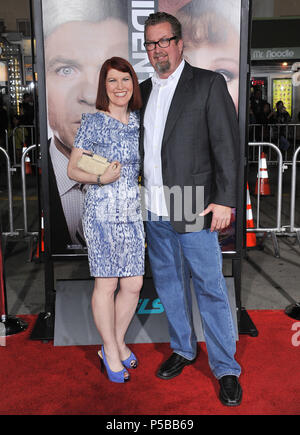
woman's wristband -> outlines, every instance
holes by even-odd
[[[97,178],[97,184],[99,187],[103,187],[103,184],[101,182],[101,177],[100,179],[101,175],[98,175]]]

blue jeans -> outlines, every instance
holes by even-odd
[[[225,375],[240,375],[241,369],[234,357],[236,350],[236,333],[230,308],[225,280],[222,271],[222,255],[218,240],[218,233],[207,230],[182,234],[175,231],[170,223],[157,216],[151,222],[149,213],[146,224],[147,246],[154,284],[158,294],[166,312],[169,327],[170,345],[174,352],[190,360],[196,357],[197,341],[193,327],[192,314],[192,302],[190,284],[190,277],[192,280],[201,318],[203,331],[207,349],[210,368],[217,379]]]

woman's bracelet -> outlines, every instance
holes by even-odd
[[[101,175],[98,175],[97,178],[97,184],[99,187],[103,187],[103,184],[101,182],[101,178],[100,180]]]

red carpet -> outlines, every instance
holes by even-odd
[[[239,336],[237,358],[242,367],[243,372],[240,379],[244,392],[242,404],[238,407],[232,408],[224,407],[217,398],[219,389],[218,383],[212,375],[208,366],[205,345],[201,345],[201,351],[195,364],[185,368],[181,375],[171,380],[165,381],[156,378],[154,374],[159,365],[169,354],[169,344],[136,344],[130,346],[139,358],[140,365],[136,371],[132,371],[132,380],[126,384],[113,384],[100,372],[96,346],[62,347],[54,347],[52,342],[46,343],[30,340],[29,335],[36,319],[36,316],[20,316],[29,323],[28,331],[6,338],[6,347],[1,347],[0,398],[0,414],[21,415],[27,414],[36,415],[46,414],[51,415],[95,414],[106,415],[197,415],[211,414],[244,415],[300,414],[300,323],[288,317],[281,311],[248,311],[259,332],[258,337]]]

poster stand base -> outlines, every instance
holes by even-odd
[[[285,310],[285,314],[294,319],[299,320],[300,320],[300,303],[294,303],[296,304],[289,305]]]
[[[54,339],[54,316],[52,313],[48,312],[43,312],[41,313],[40,313],[37,319],[34,327],[30,336],[31,341],[32,340],[39,340],[45,342],[46,342],[50,341]]]
[[[0,319],[1,331],[1,337],[3,331],[3,336],[9,336],[17,334],[26,330],[28,326],[28,324],[23,320],[19,318],[12,316],[3,316],[1,320]]]
[[[55,315],[49,312],[43,312],[39,314],[34,327],[31,333],[30,338],[32,340],[39,340],[45,342],[54,340],[55,320]],[[239,312],[238,327],[238,335],[249,335],[253,337],[258,337],[258,331],[252,320],[247,312],[245,308],[242,307]]]
[[[242,307],[239,314],[240,314],[238,325],[239,330],[239,334],[244,335],[249,335],[253,337],[257,337],[258,335],[258,331],[251,319],[249,315],[244,307]]]

